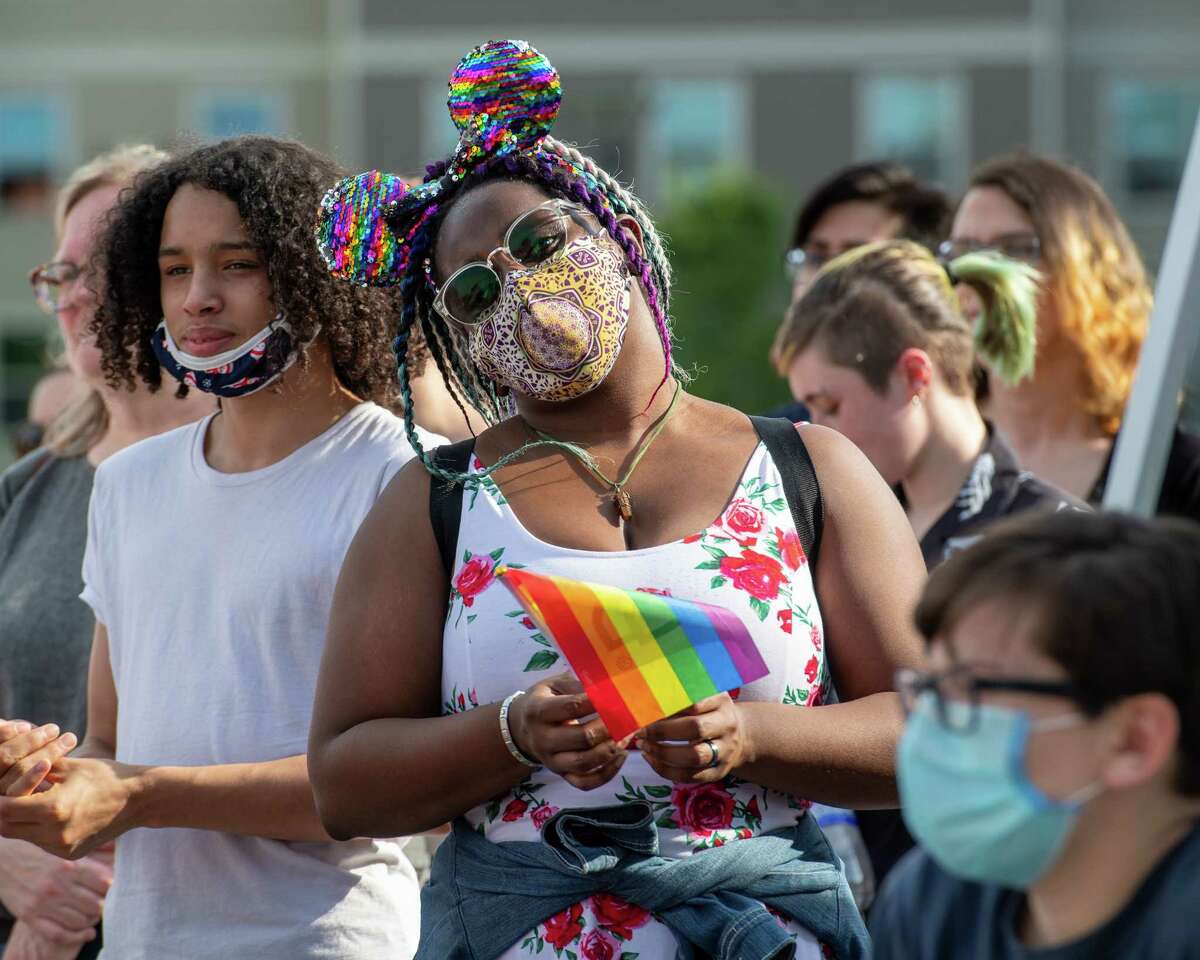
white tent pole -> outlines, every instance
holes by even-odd
[[[1102,506],[1149,516],[1154,515],[1178,411],[1178,396],[1200,332],[1200,122],[1198,118],[1166,240],[1150,323],[1140,356],[1131,395],[1126,407]]]

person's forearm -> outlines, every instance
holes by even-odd
[[[739,703],[748,728],[752,759],[736,769],[736,775],[767,787],[830,805],[863,809],[896,807],[899,801],[895,781],[895,749],[904,723],[895,693],[880,693],[846,703],[808,708],[773,703],[749,702]]]
[[[207,766],[152,766],[140,768],[131,788],[131,826],[136,827],[167,827],[201,829],[298,842],[318,842],[332,839],[319,822],[313,798],[304,754],[273,761]]]
[[[334,837],[407,835],[428,831],[511,789],[531,772],[511,757],[503,745],[498,726],[499,705],[492,704],[447,717],[419,719],[383,718],[363,722],[326,742],[312,753],[313,782],[323,822]]]

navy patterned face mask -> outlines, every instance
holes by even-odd
[[[235,348],[210,357],[200,357],[181,350],[174,341],[164,319],[152,336],[151,345],[161,366],[184,385],[224,398],[234,398],[252,394],[278,379],[295,361],[299,353],[290,325],[279,315],[262,330]],[[286,358],[281,362],[271,359],[280,355]]]

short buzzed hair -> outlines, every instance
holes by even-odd
[[[945,236],[951,214],[950,200],[944,191],[922,181],[907,168],[897,163],[885,161],[859,164],[842,169],[815,189],[798,213],[793,232],[792,248],[804,247],[819,220],[832,208],[841,204],[858,201],[878,204],[900,218],[902,224],[897,238],[913,240],[934,251]]]

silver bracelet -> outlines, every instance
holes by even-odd
[[[510,707],[514,700],[525,693],[522,689],[511,694],[502,702],[499,715],[499,722],[500,732],[505,745],[511,755],[523,765],[533,768],[539,768],[541,764],[527,757],[516,744],[509,727],[508,718]]]

